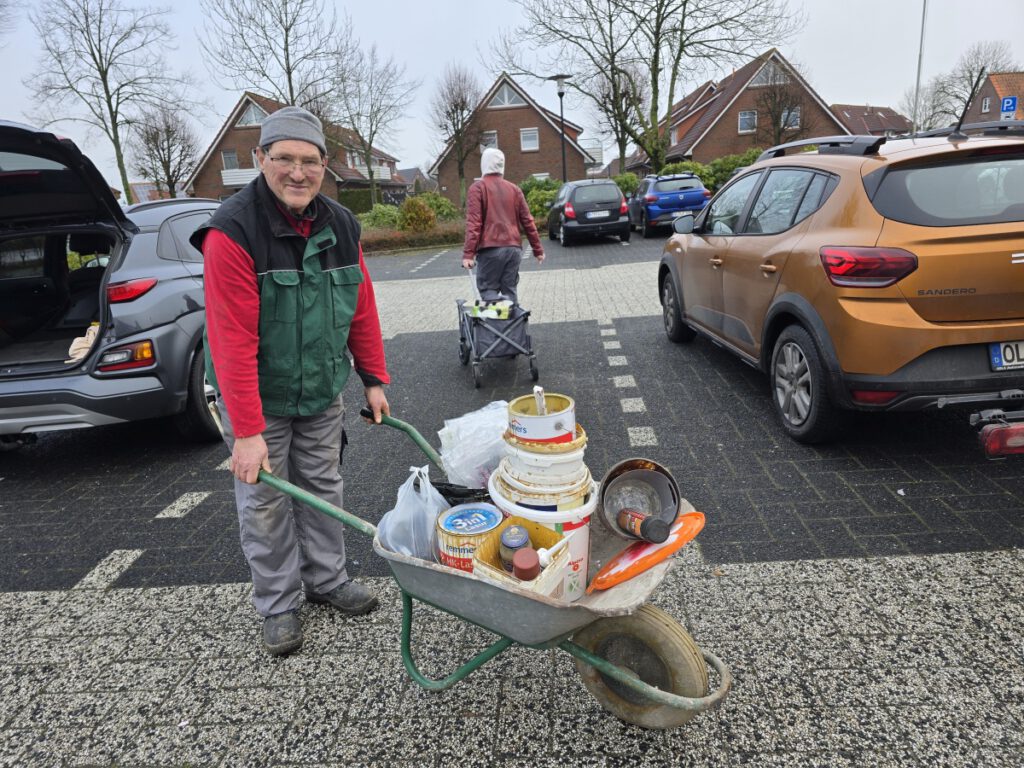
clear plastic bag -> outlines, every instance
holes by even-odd
[[[436,548],[436,521],[439,514],[450,506],[430,482],[427,466],[410,468],[410,475],[398,491],[396,505],[383,516],[378,527],[378,537],[382,545],[390,551],[427,560],[434,560]]]
[[[457,418],[445,421],[445,426],[438,433],[440,439],[442,462],[450,483],[471,488],[485,488],[490,475],[500,462],[506,451],[503,435],[508,427],[508,401],[493,401],[482,408]]]

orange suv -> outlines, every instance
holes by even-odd
[[[834,436],[846,411],[915,410],[953,403],[1010,400],[1024,397],[1024,120],[966,126],[897,139],[869,136],[842,136],[804,140],[772,148],[727,184],[697,217],[685,214],[676,219],[659,267],[658,280],[665,330],[671,341],[684,342],[704,334],[769,375],[773,407],[787,433],[798,442],[815,443]]]

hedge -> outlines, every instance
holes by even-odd
[[[369,189],[356,189],[352,190],[343,190],[338,192],[338,201],[343,205],[356,214],[365,213],[371,211],[371,198]]]
[[[434,228],[426,232],[403,231],[396,228],[378,229],[363,228],[361,240],[364,253],[372,254],[407,249],[457,245],[461,248],[465,235],[465,223],[462,219],[456,221],[438,222]]]

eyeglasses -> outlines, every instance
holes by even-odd
[[[325,162],[321,159],[305,159],[297,160],[289,156],[268,156],[267,157],[279,171],[290,173],[296,167],[300,168],[303,173],[308,176],[315,176],[323,170]]]

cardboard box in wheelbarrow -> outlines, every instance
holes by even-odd
[[[569,564],[569,549],[564,545],[535,579],[528,581],[521,580],[504,570],[500,555],[500,540],[502,531],[512,525],[519,525],[526,529],[530,538],[530,545],[537,550],[553,548],[564,537],[560,533],[539,523],[515,516],[511,516],[503,520],[500,526],[489,534],[475,549],[473,563],[473,573],[481,578],[527,590],[557,599],[564,599],[564,573]]]

